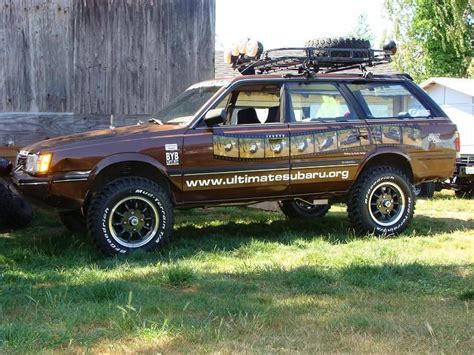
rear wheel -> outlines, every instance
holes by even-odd
[[[306,201],[302,199],[295,199],[289,200],[280,201],[279,204],[281,211],[290,219],[309,218],[313,218],[322,217],[327,214],[330,208],[330,204],[318,205],[313,204]]]
[[[89,232],[101,250],[107,255],[124,254],[137,249],[152,251],[164,245],[171,236],[173,224],[173,208],[168,193],[161,187],[150,180],[138,177],[125,177],[114,180],[104,187],[92,200],[88,211],[87,222]]]
[[[377,235],[391,235],[401,233],[409,224],[413,216],[415,204],[413,187],[409,180],[400,170],[390,167],[373,167],[364,171],[354,184],[350,192],[348,202],[348,214],[351,222],[356,232],[360,234],[373,233]]]

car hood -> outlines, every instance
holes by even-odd
[[[86,146],[99,145],[113,143],[115,144],[119,142],[158,136],[164,136],[168,134],[179,134],[183,130],[183,126],[177,125],[161,125],[147,124],[138,126],[129,126],[112,129],[95,130],[71,135],[57,137],[45,140],[26,147],[22,149],[33,153],[53,151],[58,151]]]

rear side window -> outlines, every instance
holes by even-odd
[[[318,83],[292,83],[288,85],[290,95],[293,114],[292,122],[301,122],[335,120],[339,119],[344,120],[352,117],[352,114],[346,101],[339,90],[334,84]]]
[[[349,84],[348,86],[362,106],[365,110],[369,118],[411,118],[430,117],[431,113],[401,84],[379,83],[369,83],[367,84]]]

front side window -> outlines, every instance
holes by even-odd
[[[230,102],[229,112],[230,118],[227,122],[232,125],[253,124],[268,124],[281,122],[280,108],[281,100],[280,96],[281,89],[281,85],[247,85],[236,89],[232,94]]]
[[[348,85],[349,89],[353,92],[355,96],[362,104],[369,118],[409,118],[430,117],[431,113],[401,84],[371,83],[366,84],[352,84]]]
[[[293,122],[302,122],[336,120],[345,120],[354,117],[345,99],[335,84],[317,83],[293,83],[289,85],[292,111],[293,111]]]

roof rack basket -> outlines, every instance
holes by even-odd
[[[393,48],[381,50],[371,49],[341,48],[291,47],[293,48],[280,48],[264,51],[259,58],[251,58],[245,55],[241,55],[233,64],[233,68],[238,70],[242,75],[263,74],[281,71],[296,71],[300,74],[310,76],[320,72],[327,73],[357,68],[366,73],[366,67],[370,67],[391,62],[391,55],[395,52]]]

